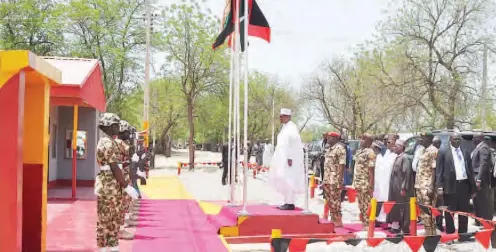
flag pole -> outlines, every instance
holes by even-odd
[[[233,141],[231,141],[232,129],[232,122],[233,94],[233,82],[234,60],[234,53],[231,49],[230,58],[230,74],[229,79],[230,77],[229,88],[229,103],[228,136],[228,179],[227,177],[229,188],[229,204],[227,205],[234,206],[234,186],[232,172],[232,156],[234,145],[232,147]],[[231,44],[233,44],[234,37],[232,35],[231,40]]]
[[[236,30],[235,32],[236,36],[236,72],[235,70],[236,78],[236,83],[237,89],[236,93],[237,99],[236,106],[237,119],[236,123],[237,133],[237,160],[240,160],[241,146],[241,141],[240,143],[241,138],[240,123],[240,86],[241,56],[241,48],[240,19],[239,20],[240,12],[240,6],[241,0],[236,0],[236,20],[235,24]],[[248,155],[244,151],[244,156]],[[240,162],[237,162],[238,168]],[[238,172],[235,173],[238,174]],[[239,181],[238,184],[239,187]]]
[[[275,96],[275,92],[273,92],[272,101],[272,133],[271,140],[272,148],[275,148],[274,144],[275,130]]]
[[[239,214],[244,215],[248,215],[247,206],[247,194],[248,172],[248,164],[249,160],[248,151],[248,115],[248,94],[249,90],[248,77],[249,70],[248,65],[248,37],[249,19],[249,15],[248,11],[249,7],[249,0],[243,0],[244,2],[244,49],[244,103],[244,129],[243,133],[244,139],[244,150],[247,155],[244,155],[243,180],[243,207]]]
[[[232,44],[234,52],[234,57],[233,61],[234,65],[233,73],[234,95],[233,93],[234,98],[233,111],[233,130],[234,150],[232,154],[233,155],[232,166],[233,171],[231,173],[231,178],[232,188],[231,188],[233,195],[233,205],[237,205],[236,199],[237,175],[237,171],[239,163],[239,141],[238,134],[239,130],[238,126],[239,122],[238,104],[239,94],[239,78],[238,74],[239,68],[239,55],[237,46],[236,46],[238,38],[236,33],[234,33],[233,37],[234,44]]]

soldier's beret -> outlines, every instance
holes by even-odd
[[[489,136],[486,136],[485,135],[484,140],[490,140],[493,139]]]
[[[340,134],[336,132],[330,132],[329,131],[328,136],[333,137],[340,137]]]
[[[423,132],[422,131],[421,136],[425,136],[432,137],[434,136],[432,132]]]

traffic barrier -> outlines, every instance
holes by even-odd
[[[366,237],[370,238],[374,237],[375,226],[375,222],[377,209],[377,200],[374,198],[372,198],[370,202],[369,208],[370,208],[369,218],[368,231],[368,236]]]
[[[255,179],[258,173],[259,174],[261,172],[267,172],[269,169],[269,167],[265,166],[258,165],[257,163],[249,163],[248,168],[249,169],[253,170],[252,171],[253,178]],[[242,161],[241,160],[241,165],[244,166],[244,162]]]
[[[195,161],[194,166],[215,166],[219,167],[221,163],[222,162],[196,162]],[[187,167],[191,166],[189,162],[178,162],[177,173],[177,175],[180,175],[182,167]]]
[[[388,241],[397,244],[404,241],[413,252],[417,252],[422,246],[426,252],[434,252],[440,243],[447,243],[459,239],[467,240],[473,237],[476,242],[486,249],[489,249],[490,245],[495,249],[496,234],[495,227],[496,221],[485,220],[474,215],[474,214],[437,208],[432,206],[418,204],[415,197],[411,197],[409,202],[396,202],[392,201],[378,202],[374,197],[371,201],[367,213],[369,217],[369,226],[368,233],[366,238],[331,238],[305,237],[291,238],[282,236],[278,237],[272,237],[271,242],[271,247],[273,252],[298,251],[305,251],[307,244],[322,242],[328,244],[336,242],[344,242],[349,245],[356,246],[362,241],[366,241],[367,245],[371,247],[375,247],[379,245],[384,241]],[[418,236],[417,231],[417,217],[421,211],[430,214],[435,217],[440,215],[442,211],[454,214],[466,216],[474,219],[478,221],[483,225],[482,229],[474,232],[432,235]],[[374,237],[375,218],[382,209],[388,215],[395,205],[403,205],[410,208],[410,221],[409,234],[392,237]],[[324,219],[328,219],[329,208],[326,200],[324,206]],[[348,188],[349,191],[353,191],[353,188]]]
[[[317,186],[316,185],[316,180],[314,175],[311,175],[310,178],[309,186],[310,194],[310,198],[314,198],[315,196],[315,190]]]

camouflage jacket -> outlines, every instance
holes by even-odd
[[[130,162],[130,146],[128,141],[126,140],[117,139],[115,140],[119,148],[121,161],[124,164],[129,164]]]
[[[436,163],[438,151],[438,149],[431,144],[427,149],[424,149],[422,154],[421,154],[417,169],[415,181],[415,189],[427,189],[434,190],[435,174]]]
[[[371,148],[366,148],[358,151],[357,152],[354,157],[355,162],[354,173],[354,187],[358,189],[364,190],[368,190],[371,186],[369,182],[369,170],[370,168],[374,169],[375,165],[376,158],[376,154],[374,152]]]
[[[101,168],[101,166],[109,165],[112,163],[119,163],[120,161],[120,153],[119,148],[115,140],[107,136],[103,136],[98,142],[97,144],[96,153],[97,162]]]
[[[346,149],[341,143],[337,143],[329,149],[326,153],[324,168],[325,172],[323,173],[325,174],[324,179],[324,183],[329,184],[341,186],[343,181],[343,177],[341,175],[339,171],[339,165],[346,165]]]

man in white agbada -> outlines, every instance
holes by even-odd
[[[399,138],[393,134],[389,134],[387,139],[387,148],[386,152],[382,158],[379,158],[379,154],[377,157],[375,169],[374,174],[375,181],[374,186],[374,198],[381,202],[388,201],[389,195],[390,176],[392,171],[393,165],[397,155],[393,150],[395,146],[396,140]],[[377,219],[378,222],[386,222],[386,215],[382,209]]]
[[[277,137],[277,143],[270,167],[269,172],[269,179],[276,190],[284,196],[284,205],[280,206],[279,209],[284,210],[295,210],[295,199],[296,195],[305,191],[305,179],[308,177],[304,173],[303,146],[297,126],[291,121],[291,110],[283,108],[280,113],[280,122],[282,123],[282,127]]]
[[[270,167],[273,154],[274,150],[272,145],[269,141],[269,139],[265,139],[265,144],[263,156],[263,163],[265,167]]]

